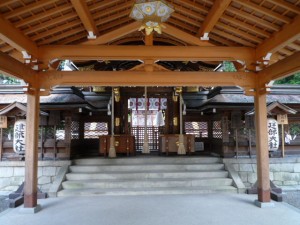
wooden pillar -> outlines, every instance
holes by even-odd
[[[24,208],[37,208],[37,189],[38,191],[37,183],[38,161],[38,136],[39,114],[39,90],[35,89],[30,89],[27,93],[27,103],[26,126],[26,142],[25,165],[25,175],[24,198]]]
[[[3,130],[4,129],[0,128],[0,161],[2,161],[3,146]]]
[[[268,144],[267,121],[267,114],[266,97],[266,93],[260,94],[262,93],[257,92],[255,96],[255,112],[256,134],[257,163],[258,189],[258,201],[262,203],[266,203],[270,202],[270,188],[269,167],[269,159]]]
[[[114,130],[114,134],[121,134],[121,123],[122,113],[123,113],[121,109],[121,101],[120,96],[117,102],[116,100],[114,103],[114,110],[115,108],[114,113],[115,123]]]
[[[180,132],[179,127],[179,98],[177,97],[176,101],[173,101],[173,118],[172,116],[173,129],[172,133],[174,134],[178,134]]]

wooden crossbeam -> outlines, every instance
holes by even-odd
[[[138,71],[73,71],[71,72],[53,71],[47,72],[39,72],[38,78],[39,80],[39,86],[42,88],[49,88],[58,85],[77,85],[84,86],[88,85],[95,86],[93,85],[102,86],[220,86],[230,86],[235,85],[247,88],[255,88],[256,74],[251,72],[186,72],[176,72],[156,71],[152,72]]]
[[[213,5],[211,9],[206,17],[197,34],[198,37],[202,37],[205,33],[209,33],[211,31],[225,11],[230,4],[232,0],[216,0]]]
[[[283,48],[290,43],[291,43],[300,38],[300,15],[298,15],[293,21],[291,24],[288,24],[284,26],[283,27],[279,32],[274,33],[270,38],[266,40],[261,44],[257,47],[256,54],[257,60],[261,59],[261,58],[266,56],[269,53],[274,53],[279,50]]]
[[[255,57],[255,49],[246,47],[229,47],[207,46],[110,46],[102,45],[98,46],[82,45],[68,45],[64,46],[54,45],[49,46],[41,46],[39,49],[40,60],[47,62],[53,59],[87,60],[97,60],[102,59],[113,60],[141,60],[146,59],[174,61],[188,60],[199,61],[206,61],[239,60],[252,62]]]
[[[87,32],[93,32],[94,35],[98,35],[98,31],[89,9],[87,6],[86,2],[83,0],[71,0],[71,2],[77,13],[85,28]]]
[[[21,32],[12,25],[11,23],[0,16],[0,39],[1,39],[10,45],[14,48],[21,52],[24,51],[33,56],[36,57],[38,56],[38,49],[34,42],[33,42]]]
[[[270,81],[286,77],[292,75],[297,72],[300,71],[300,52],[297,52],[290,56],[276,63],[275,63],[268,67],[258,73],[259,84],[262,86],[269,83]]]
[[[35,84],[37,80],[36,81],[37,72],[26,66],[24,64],[13,58],[4,53],[0,52],[0,71],[10,76],[11,76],[15,77],[19,79],[23,79],[25,82],[30,84],[33,85]]]

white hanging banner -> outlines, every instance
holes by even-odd
[[[25,142],[26,124],[26,120],[19,120],[15,122],[14,127],[14,132],[13,145],[13,149],[16,153],[21,154],[25,154]]]
[[[277,120],[276,120],[272,118],[268,118],[267,123],[268,135],[268,139],[269,151],[277,151],[279,147],[279,131],[278,124]]]
[[[148,98],[149,103],[148,108],[148,110],[153,110],[166,109],[167,107],[167,99],[165,98]],[[139,99],[134,98],[130,98],[129,101],[129,108],[132,110],[145,110],[145,99],[143,98],[137,98]]]

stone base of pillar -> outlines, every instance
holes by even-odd
[[[142,153],[145,154],[149,154],[150,153],[148,139],[148,135],[145,134],[144,139],[143,148]]]
[[[179,138],[178,153],[177,151],[178,155],[186,155],[186,152],[184,144],[184,136],[181,134],[180,133]]]
[[[257,207],[262,208],[271,208],[275,207],[275,204],[272,202],[260,202],[259,200],[255,200],[254,203]]]
[[[149,154],[150,152],[149,147],[149,143],[148,142],[144,142],[143,147],[142,153],[145,154]]]
[[[115,158],[116,156],[115,144],[115,140],[114,136],[111,136],[110,141],[110,145],[108,157],[111,158]]]
[[[20,213],[27,214],[34,214],[40,211],[42,208],[40,205],[36,205],[35,207],[29,208],[21,207],[20,209]]]

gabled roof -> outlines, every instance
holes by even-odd
[[[267,114],[270,115],[287,114],[296,114],[297,112],[297,111],[277,101],[275,102],[269,103],[267,106]],[[255,110],[254,109],[244,114],[250,116],[255,114]]]
[[[0,115],[13,116],[25,116],[27,111],[27,107],[21,103],[17,102],[14,102],[4,108],[0,110]],[[41,111],[40,110],[40,115],[43,116],[48,116],[48,113]]]

